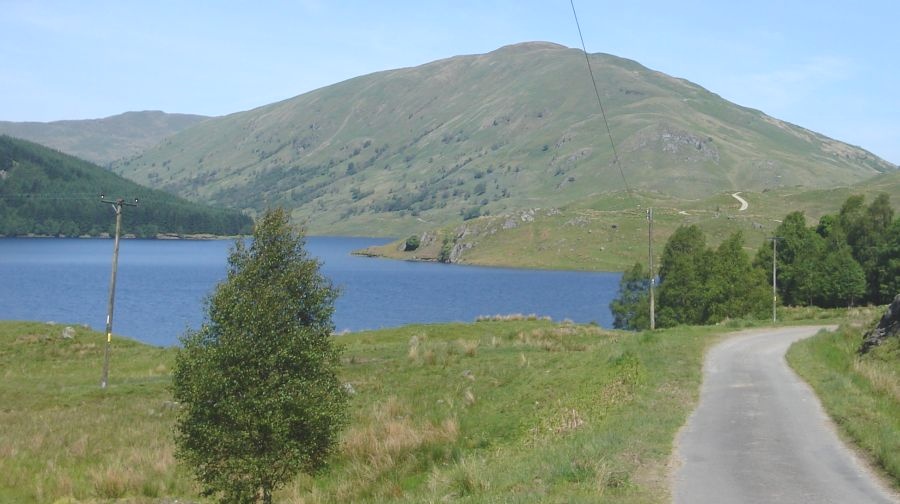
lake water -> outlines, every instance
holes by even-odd
[[[621,274],[510,269],[409,262],[351,256],[351,251],[387,241],[368,238],[309,237],[306,248],[323,262],[322,271],[342,292],[335,306],[334,324],[339,332],[398,326],[409,323],[470,322],[480,315],[522,313],[610,326],[612,319],[608,306],[616,291]],[[205,318],[204,300],[225,276],[230,241],[121,240],[112,332],[155,345],[177,345],[179,336],[189,328],[198,328]],[[99,331],[105,330],[113,241],[97,239],[42,239],[0,238],[0,319],[50,321],[65,324],[86,324]]]

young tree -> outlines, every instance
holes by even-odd
[[[705,236],[697,226],[693,225],[688,227],[679,227],[665,245],[660,264],[659,313],[658,319],[660,327],[667,327],[682,324],[703,324],[706,320],[707,295],[706,287],[710,254],[705,245]]]
[[[642,330],[649,328],[649,288],[650,284],[648,276],[641,263],[637,262],[631,269],[625,272],[620,280],[618,295],[610,304],[610,309],[614,317],[613,326],[619,329]]]
[[[708,302],[706,322],[718,322],[726,318],[734,318],[748,316],[763,316],[766,312],[771,298],[766,285],[766,271],[753,267],[743,248],[743,238],[741,232],[736,232],[718,246],[708,267],[712,270],[708,276],[707,291]]]
[[[817,262],[814,287],[811,297],[814,305],[827,308],[852,306],[866,295],[866,277],[863,269],[853,257],[847,245],[842,245],[824,252],[821,260]]]
[[[182,405],[176,425],[177,456],[193,470],[206,495],[219,495],[222,502],[271,502],[272,492],[302,471],[312,472],[323,466],[344,423],[347,397],[335,373],[340,353],[332,341],[333,325],[331,319],[337,292],[320,273],[319,263],[305,252],[303,235],[291,227],[284,209],[267,210],[255,227],[249,247],[239,238],[230,252],[227,279],[218,285],[207,303],[208,320],[199,331],[184,334],[173,372],[174,399]]]
[[[896,218],[893,222],[887,233],[887,238],[879,249],[877,257],[878,257],[876,265],[878,282],[877,287],[878,295],[877,302],[886,303],[899,293],[900,295],[900,218]]]
[[[780,298],[788,305],[802,305],[811,304],[815,293],[816,272],[816,263],[821,259],[826,240],[814,230],[806,226],[806,219],[803,212],[796,211],[788,214],[776,230],[774,235],[778,237],[777,260],[777,284]],[[754,266],[770,270],[772,262],[772,247],[770,242],[761,244],[754,261]]]

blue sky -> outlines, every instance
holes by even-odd
[[[99,118],[133,110],[143,110],[220,115],[250,109],[363,74],[419,64],[456,55],[483,53],[511,43],[540,40],[581,47],[569,0],[515,1],[376,1],[304,0],[286,1],[170,0],[68,1],[0,0],[0,120],[23,121]],[[635,60],[648,67],[696,83],[736,103],[865,148],[896,164],[900,159],[900,1],[728,1],[575,0],[588,52],[605,52]]]

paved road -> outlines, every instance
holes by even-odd
[[[821,329],[815,326],[748,331],[728,339],[711,349],[706,358],[699,406],[680,433],[676,442],[676,469],[673,492],[675,502],[680,504],[779,503],[803,504],[900,503],[899,499],[873,478],[839,439],[811,389],[790,370],[783,356],[792,342],[812,335]]]

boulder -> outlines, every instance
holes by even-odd
[[[876,327],[865,333],[863,342],[858,351],[860,355],[864,354],[873,348],[879,345],[889,338],[894,337],[900,338],[900,294],[898,294],[889,306]]]

